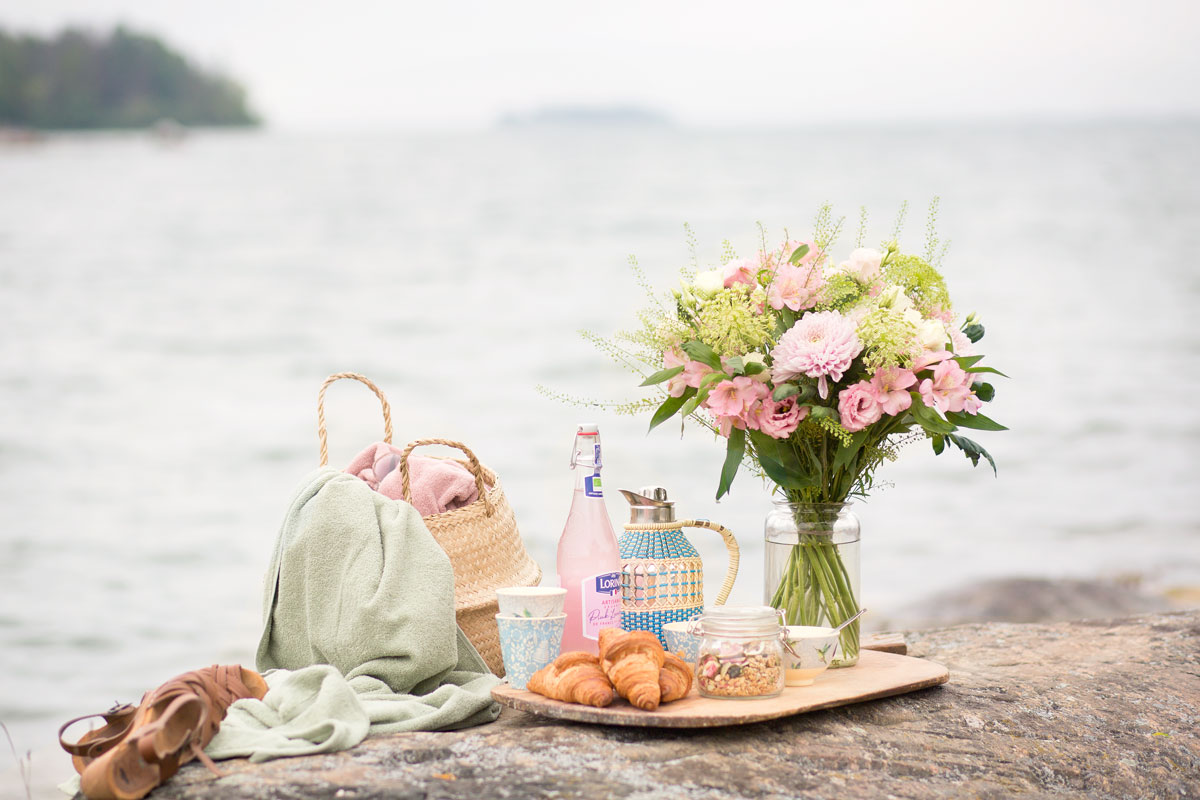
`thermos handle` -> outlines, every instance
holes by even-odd
[[[715,601],[714,605],[724,605],[733,587],[738,571],[740,559],[740,550],[732,532],[723,526],[708,520],[685,520],[678,523],[681,527],[703,528],[717,532],[722,536],[727,550],[729,563],[724,581]]]

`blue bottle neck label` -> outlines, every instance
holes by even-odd
[[[592,475],[584,477],[584,487],[586,496],[599,498],[603,497],[600,473],[597,472]]]

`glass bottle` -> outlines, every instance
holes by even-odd
[[[602,462],[599,432],[595,424],[582,424],[578,427],[572,452],[571,468],[577,471],[573,500],[557,549],[557,570],[560,586],[567,590],[564,606],[566,617],[561,652],[577,650],[598,653],[598,633],[601,628],[621,626],[620,564],[617,542],[604,502],[600,474]]]

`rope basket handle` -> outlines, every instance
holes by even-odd
[[[431,445],[442,445],[457,449],[467,456],[469,470],[474,478],[479,498],[483,500],[488,518],[494,514],[494,509],[490,500],[487,495],[481,465],[474,453],[462,443],[451,440],[436,438],[416,440],[408,444],[402,453],[398,467],[400,471],[402,486],[402,495],[406,502],[412,503],[412,497],[408,459],[413,450],[418,446]]]
[[[319,390],[317,407],[318,423],[318,433],[320,445],[320,459],[319,466],[324,467],[328,464],[327,435],[324,407],[324,398],[326,390],[332,383],[340,379],[347,378],[356,380],[364,384],[373,391],[380,401],[382,409],[384,424],[384,442],[390,444],[392,440],[392,423],[390,406],[382,390],[375,384],[363,375],[350,372],[331,374],[324,382]],[[407,488],[407,479],[405,484]]]
[[[729,561],[725,578],[722,586],[718,593],[715,605],[724,605],[732,589],[738,573],[740,558],[740,549],[732,532],[720,524],[706,520],[685,520],[674,524],[680,527],[702,528],[717,532],[722,536],[726,547]]]

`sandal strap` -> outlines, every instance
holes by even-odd
[[[58,733],[59,743],[63,750],[74,756],[95,757],[115,744],[127,734],[138,707],[131,704],[116,704],[109,711],[85,715],[70,720],[61,726]],[[64,740],[63,736],[68,728],[77,723],[91,718],[103,718],[107,726],[120,725],[120,730],[104,737],[96,737],[88,740],[69,743]]]

